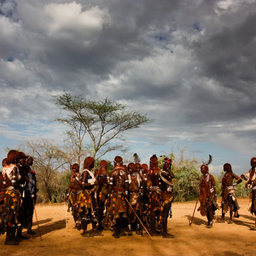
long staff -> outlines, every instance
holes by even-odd
[[[191,226],[193,222],[194,217],[196,208],[197,207],[198,199],[198,197],[194,208],[194,209],[192,217],[189,223],[189,226]]]
[[[41,234],[40,228],[37,216],[36,208],[34,203],[34,199],[33,198],[33,202],[34,210],[35,214],[38,227],[39,234],[40,236],[40,240],[43,241]]]
[[[151,240],[153,240],[152,236],[150,234],[140,219],[131,205],[127,199],[125,198],[126,201],[132,210],[136,217],[139,221],[149,236]]]

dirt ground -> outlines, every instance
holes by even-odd
[[[159,236],[154,236],[152,241],[145,232],[143,236],[136,235],[135,233],[131,236],[124,236],[118,239],[113,238],[111,231],[107,230],[102,232],[101,236],[94,237],[90,238],[81,236],[82,231],[79,231],[74,228],[74,222],[70,213],[67,212],[67,206],[63,204],[53,205],[37,205],[36,210],[42,238],[41,241],[35,215],[33,229],[37,235],[31,236],[29,240],[24,240],[17,246],[4,246],[5,237],[0,235],[0,249],[1,255],[26,255],[30,256],[35,255],[47,255],[51,256],[60,255],[79,255],[94,256],[109,255],[113,256],[118,255],[126,256],[157,255],[229,255],[233,256],[238,255],[256,255],[255,241],[256,239],[256,232],[249,228],[254,225],[254,217],[247,211],[248,199],[239,199],[240,208],[240,219],[235,219],[233,224],[227,224],[227,216],[225,222],[220,219],[221,211],[216,211],[217,215],[212,229],[205,228],[206,217],[202,217],[198,212],[196,212],[193,225],[189,227],[189,222],[191,218],[195,204],[195,202],[173,204],[173,218],[168,220],[168,231],[171,235],[170,239]]]

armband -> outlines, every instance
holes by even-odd
[[[126,189],[125,194],[126,195],[128,195],[128,191]]]
[[[79,181],[79,178],[78,177],[74,178],[78,181]]]

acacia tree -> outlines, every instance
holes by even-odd
[[[73,96],[69,93],[65,92],[63,94],[56,97],[56,105],[60,106],[62,110],[66,110],[64,114],[55,120],[67,125],[68,125],[73,136],[77,136],[76,137],[80,147],[84,141],[85,137],[88,137],[93,144],[93,157],[97,156],[99,158],[108,152],[120,149],[122,150],[123,144],[112,144],[114,139],[121,139],[121,134],[126,131],[136,128],[150,121],[148,117],[135,111],[128,111],[126,106],[111,100],[107,98],[102,101],[98,101],[78,96]],[[83,137],[79,137],[77,131],[83,132]]]

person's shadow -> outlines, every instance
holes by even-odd
[[[189,221],[189,223],[193,224],[200,226],[201,225],[205,225],[207,222],[204,220],[200,218],[194,217],[193,220],[192,220],[192,216],[190,215],[185,215]],[[192,221],[192,223],[190,222]]]
[[[47,238],[50,234],[48,233],[52,233],[54,231],[66,228],[66,219],[59,220],[54,222],[51,222],[52,219],[44,219],[46,220],[41,220],[37,223],[36,221],[31,229],[35,232],[35,235],[31,236],[33,235],[30,236],[32,239],[40,237],[41,240],[43,240]],[[45,225],[41,225],[44,224],[46,224]],[[49,223],[47,224],[44,223]]]

